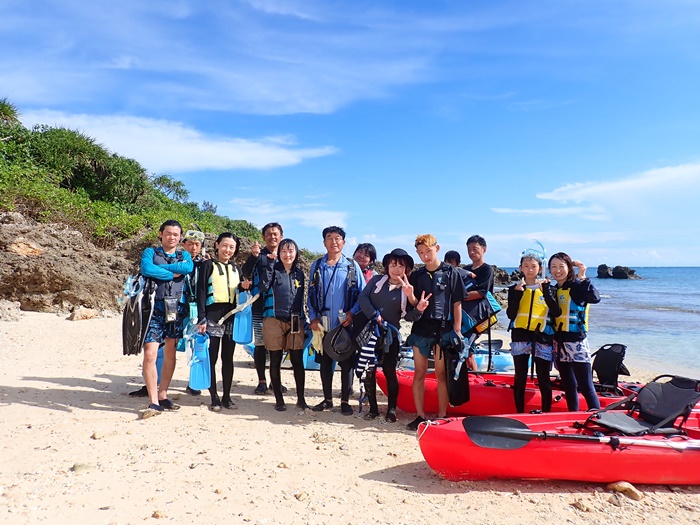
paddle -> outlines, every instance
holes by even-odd
[[[662,448],[671,448],[679,451],[684,450],[700,450],[700,440],[687,440],[682,442],[662,441],[652,441],[639,438],[632,438],[621,436],[597,436],[577,434],[567,434],[549,433],[545,431],[538,432],[530,430],[526,424],[513,418],[485,416],[471,416],[463,419],[463,426],[468,436],[475,445],[485,448],[512,450],[521,448],[534,439],[546,440],[550,439],[609,444],[615,449],[622,445],[631,445]]]

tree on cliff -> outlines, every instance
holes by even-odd
[[[15,125],[20,123],[19,118],[19,112],[15,106],[9,102],[7,98],[2,98],[0,101],[0,126],[10,126]]]

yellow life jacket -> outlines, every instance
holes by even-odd
[[[572,300],[570,294],[570,288],[562,289],[561,288],[556,291],[558,304],[561,308],[561,314],[554,319],[554,329],[558,332],[577,332],[586,333],[588,328],[588,318],[589,304],[579,305]]]
[[[214,261],[207,292],[206,304],[221,303],[227,303],[236,304],[236,293],[240,280],[240,276],[234,265],[229,263],[226,264]]]
[[[544,332],[547,322],[549,309],[546,303],[541,288],[524,288],[523,295],[520,301],[516,317],[514,323],[514,328],[519,328],[532,331]]]

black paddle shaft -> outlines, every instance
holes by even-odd
[[[512,450],[521,448],[534,439],[559,439],[576,441],[599,442],[609,442],[614,448],[616,447],[615,438],[606,438],[602,439],[598,437],[575,434],[562,434],[532,431],[526,424],[513,418],[485,416],[471,416],[463,419],[463,426],[468,436],[475,445],[485,448]]]

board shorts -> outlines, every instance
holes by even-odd
[[[553,347],[557,361],[568,363],[574,362],[581,363],[591,363],[591,354],[588,339],[584,338],[583,340],[574,342],[564,342],[560,344],[555,339]]]
[[[220,325],[218,322],[211,321],[207,319],[207,326],[206,330],[210,337],[217,337],[222,338],[226,336],[230,339],[232,338],[233,328],[233,318],[231,317]]]
[[[165,309],[163,300],[155,300],[153,312],[144,341],[144,344],[155,342],[161,344],[167,339],[179,339],[183,337],[184,321],[189,315],[189,307],[187,303],[178,303],[177,318],[175,322],[165,323]]]
[[[302,331],[296,334],[290,334],[291,323],[283,321],[279,319],[271,317],[267,317],[262,320],[262,332],[265,348],[272,351],[279,350],[302,350],[304,347],[305,331]]]
[[[432,349],[436,344],[443,348],[449,346],[450,342],[450,333],[449,331],[439,336],[433,336],[427,337],[414,334],[410,334],[406,341],[406,344],[418,349],[420,354],[429,359],[433,353]]]
[[[547,344],[536,342],[535,345],[535,357],[548,361],[553,361],[553,348],[551,344]],[[513,356],[522,355],[528,355],[532,354],[532,342],[515,342],[511,341],[511,353]]]

